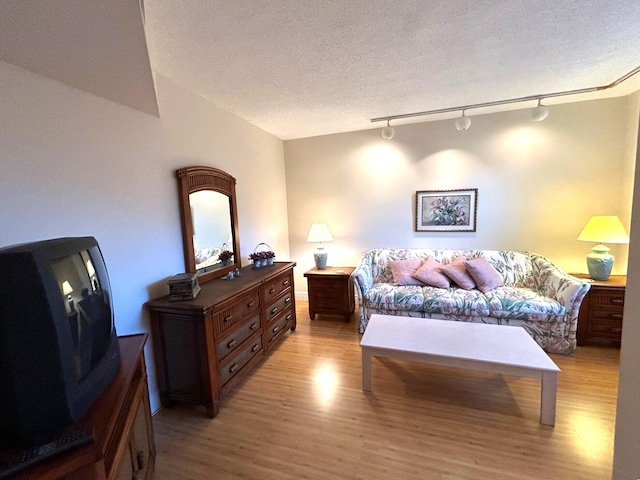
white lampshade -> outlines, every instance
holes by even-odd
[[[598,244],[592,248],[586,259],[590,277],[595,280],[605,281],[609,278],[614,262],[614,257],[609,252],[609,248],[602,243],[629,243],[629,237],[622,224],[617,216],[592,216],[578,237],[579,241],[593,242]]]
[[[621,222],[617,216],[592,216],[578,237],[579,241],[602,243],[629,243],[629,237]]]
[[[73,289],[68,281],[64,280],[66,281],[63,281],[62,286],[63,294],[66,295],[70,295],[73,291]]]
[[[332,241],[333,239],[328,227],[325,223],[313,223],[308,233],[307,242],[318,243]]]

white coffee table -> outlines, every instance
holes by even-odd
[[[362,378],[364,391],[371,391],[371,357],[385,357],[431,364],[465,368],[503,374],[537,378],[541,379],[541,398],[540,423],[554,426],[555,418],[558,367],[522,327],[461,322],[374,314],[370,319],[360,344],[362,349]]]

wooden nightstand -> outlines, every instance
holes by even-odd
[[[308,283],[309,313],[311,320],[314,320],[317,313],[336,315],[342,315],[348,323],[355,308],[354,289],[351,273],[355,270],[355,267],[328,267],[324,270],[312,269],[304,273]]]
[[[626,275],[611,275],[607,281],[592,280],[590,289],[581,306],[578,322],[577,345],[594,344],[620,346],[621,338],[626,280]],[[573,274],[576,278],[589,279],[588,275],[578,274]]]

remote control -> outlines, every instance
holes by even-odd
[[[8,463],[4,466],[0,467],[0,479],[6,479],[42,461],[72,450],[89,444],[93,442],[94,438],[92,429],[86,429],[73,432],[54,441],[29,449],[24,450],[10,459]]]

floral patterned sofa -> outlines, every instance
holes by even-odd
[[[482,250],[412,249],[372,249],[363,255],[353,275],[359,299],[360,310],[359,331],[364,334],[369,318],[373,313],[521,326],[549,353],[570,354],[575,351],[578,315],[581,303],[590,288],[589,283],[569,275],[547,258],[534,253],[511,251]],[[434,259],[442,265],[453,264],[453,260],[461,256],[468,260],[483,258],[497,271],[503,284],[484,293],[475,288],[466,290],[452,283],[450,288],[441,288],[423,284],[413,285],[395,285],[390,262],[413,259]]]

